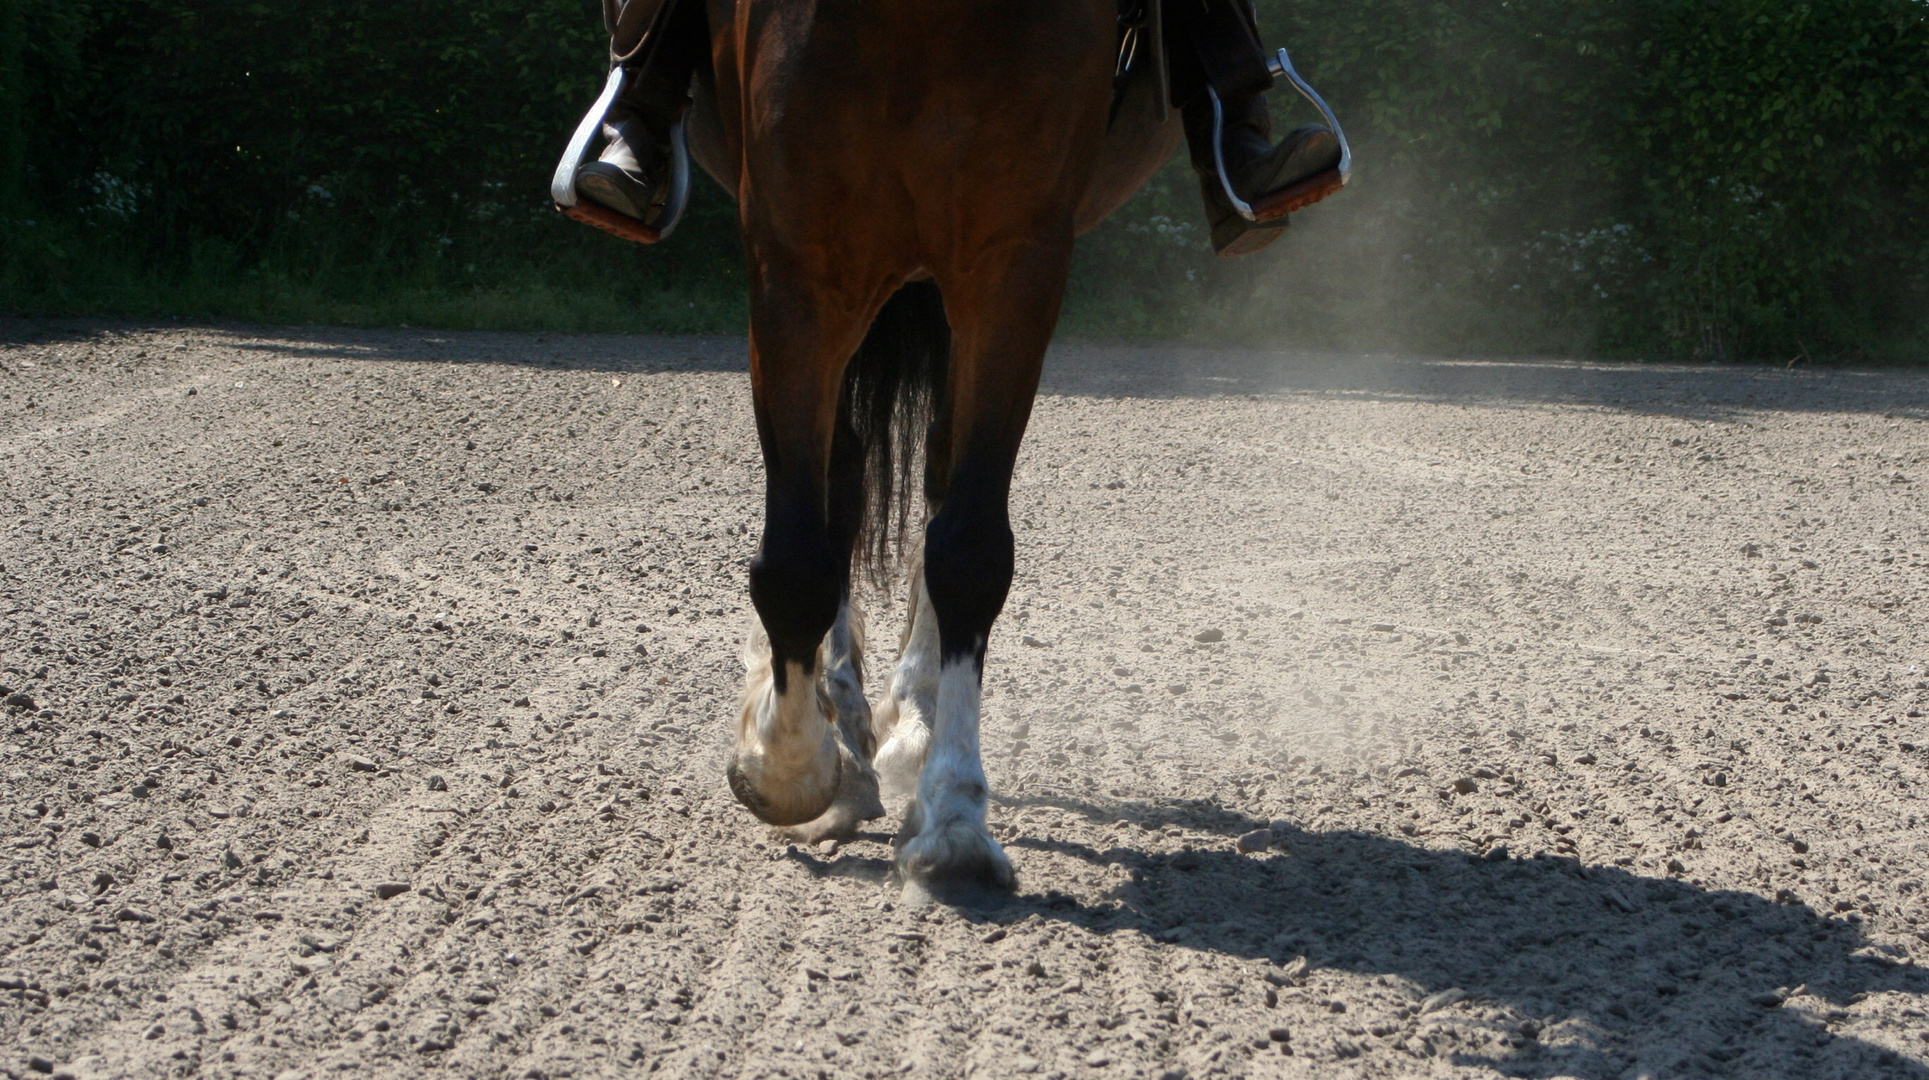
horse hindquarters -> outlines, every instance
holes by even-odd
[[[916,882],[1010,884],[1011,867],[986,827],[987,788],[979,750],[979,697],[987,640],[1012,581],[1015,549],[1006,506],[1016,458],[1065,286],[1079,210],[1103,146],[1116,13],[1112,0],[1045,5],[972,1],[846,5],[738,0],[733,37],[719,40],[717,101],[725,121],[721,149],[734,143],[740,211],[750,279],[753,389],[769,484],[764,543],[752,572],[752,596],[773,640],[773,684],[810,677],[810,654],[830,626],[850,567],[848,532],[833,525],[840,481],[834,448],[846,362],[875,314],[905,282],[931,276],[941,292],[952,345],[927,454],[927,523],[915,638],[923,646],[904,655],[878,720],[890,732],[879,763],[917,769],[915,795],[901,831],[900,866]],[[812,735],[792,725],[793,759],[804,760]]]

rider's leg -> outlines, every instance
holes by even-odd
[[[616,212],[640,220],[647,220],[667,172],[669,131],[686,106],[695,66],[707,49],[707,28],[701,0],[626,0],[615,14],[612,27],[612,61],[631,65],[632,79],[605,119],[603,133],[608,142],[598,160],[577,171],[578,193]]]
[[[1321,124],[1296,128],[1276,145],[1270,142],[1271,126],[1263,94],[1271,84],[1248,0],[1208,0],[1170,5],[1176,39],[1171,53],[1174,100],[1182,109],[1191,163],[1201,179],[1215,251],[1228,256],[1253,252],[1277,239],[1285,217],[1259,226],[1239,216],[1226,196],[1217,170],[1222,155],[1228,179],[1237,195],[1249,204],[1337,166],[1341,155],[1337,138]],[[1221,110],[1220,155],[1215,155],[1213,101],[1207,86],[1217,89]]]

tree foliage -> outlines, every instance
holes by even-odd
[[[1878,356],[1921,346],[1929,322],[1929,6],[1921,0],[1354,0],[1346,5],[1260,0],[1262,29],[1292,53],[1346,121],[1360,166],[1354,188],[1310,212],[1266,255],[1227,263],[1210,258],[1194,180],[1179,161],[1083,246],[1070,313],[1078,329],[1103,333],[1187,331],[1441,347],[1545,348],[1702,357]],[[700,191],[694,216],[670,243],[643,252],[559,219],[545,202],[547,170],[602,77],[603,44],[597,0],[316,0],[0,0],[0,102],[14,105],[0,132],[0,192],[12,220],[67,239],[34,246],[35,229],[8,228],[13,297],[32,296],[19,281],[58,280],[80,246],[107,244],[159,274],[206,268],[297,277],[349,292],[407,283],[453,289],[534,280],[562,289],[741,288],[734,210],[718,189]]]

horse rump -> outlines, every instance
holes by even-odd
[[[863,509],[852,561],[876,585],[884,587],[901,557],[910,522],[918,458],[947,380],[951,337],[942,296],[935,280],[906,282],[882,307],[848,365],[840,409],[863,450]]]

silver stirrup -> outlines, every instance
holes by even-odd
[[[575,183],[577,173],[590,156],[592,146],[607,114],[620,94],[628,78],[627,70],[620,66],[613,68],[603,90],[575,130],[552,177],[550,192],[554,204],[565,212],[577,206],[579,201]],[[684,119],[680,116],[669,132],[670,168],[669,189],[655,223],[638,223],[654,231],[659,239],[670,236],[687,206],[690,186],[690,164]]]
[[[1291,62],[1286,49],[1281,47],[1267,65],[1269,72],[1276,78],[1286,79],[1317,108],[1340,143],[1342,153],[1338,168],[1342,187],[1350,181],[1352,162],[1349,145],[1337,117],[1316,90],[1297,73]],[[1250,204],[1241,199],[1234,190],[1225,166],[1223,150],[1223,105],[1209,83],[1207,87],[1213,107],[1213,143],[1215,162],[1222,187],[1235,211],[1248,221],[1258,220]]]

